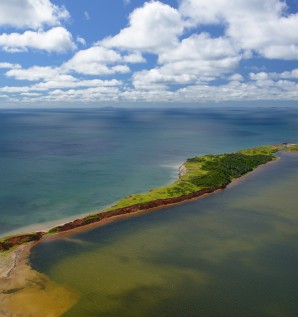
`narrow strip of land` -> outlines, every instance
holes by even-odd
[[[55,227],[46,232],[36,232],[17,235],[0,239],[0,252],[6,252],[19,245],[34,241],[40,241],[44,236],[72,230],[123,216],[161,208],[197,198],[215,191],[223,189],[234,180],[250,172],[259,166],[277,159],[275,153],[280,150],[285,149],[293,151],[298,151],[298,146],[294,144],[283,144],[281,145],[275,145],[263,146],[244,150],[229,154],[211,155],[207,155],[188,159],[179,169],[179,179],[171,184],[160,188],[152,189],[145,193],[134,194],[124,198],[108,209],[99,212]]]

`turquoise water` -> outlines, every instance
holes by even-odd
[[[131,193],[140,192],[171,182],[177,176],[177,167],[188,157],[209,153],[229,152],[249,147],[286,141],[298,142],[298,111],[294,109],[223,109],[177,110],[59,110],[0,110],[0,237],[14,231],[18,232],[28,230],[27,225],[36,229],[100,209]]]
[[[79,295],[78,302],[63,316],[68,317],[90,316],[156,316],[253,317],[296,317],[298,313],[297,303],[298,293],[298,230],[298,198],[297,194],[298,172],[298,154],[283,154],[280,160],[252,174],[235,186],[200,200],[119,221],[96,229],[40,244],[32,250],[31,261],[33,267]]]

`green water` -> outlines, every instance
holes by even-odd
[[[280,160],[251,175],[237,185],[201,200],[123,220],[86,232],[43,243],[34,248],[31,257],[32,266],[52,279],[78,293],[80,299],[64,316],[176,316],[231,317],[235,316],[282,317],[298,316],[297,300],[298,296],[298,207],[297,183],[298,179],[298,154],[283,154]]]

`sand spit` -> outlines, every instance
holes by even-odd
[[[19,246],[19,247],[8,253],[0,255],[0,317],[21,317],[25,316],[38,317],[42,316],[47,317],[56,317],[60,316],[72,307],[76,302],[78,298],[77,294],[50,280],[45,276],[34,270],[29,266],[28,257],[32,244]]]

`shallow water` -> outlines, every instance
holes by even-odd
[[[298,279],[297,267],[298,263],[298,197],[297,193],[298,171],[298,154],[283,154],[282,159],[252,174],[235,186],[200,200],[123,220],[92,230],[60,239],[43,243],[33,249],[31,259],[33,267],[46,274],[52,279],[79,295],[79,300],[64,316],[177,316],[231,317],[235,316],[282,317],[297,317]]]
[[[129,194],[148,190],[153,187],[161,186],[172,181],[177,175],[177,166],[189,157],[210,153],[229,152],[258,145],[277,143],[285,141],[298,142],[298,110],[270,108],[236,109],[219,109],[143,110],[97,110],[93,109],[81,110],[0,110],[0,236],[10,234],[14,229],[16,232],[33,230],[25,227],[30,226],[36,229],[63,222],[63,219],[70,219],[102,208]]]

